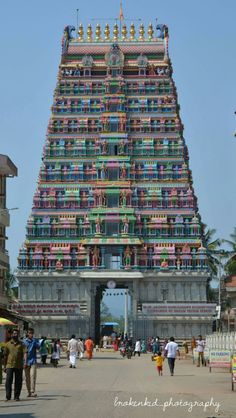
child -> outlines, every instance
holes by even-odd
[[[158,355],[154,357],[154,359],[156,362],[157,369],[159,376],[162,376],[163,374],[163,368],[164,356],[163,358],[160,351],[156,354]]]

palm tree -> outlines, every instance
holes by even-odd
[[[207,229],[206,233],[203,236],[203,245],[205,246],[208,260],[208,264],[210,271],[213,276],[217,276],[218,270],[218,268],[221,263],[220,259],[224,252],[225,251],[220,248],[223,241],[219,238],[213,239],[214,236],[216,232],[216,229]],[[207,226],[203,223],[203,229],[205,230]]]
[[[235,275],[236,273],[236,227],[234,227],[234,232],[231,234],[230,235],[231,240],[225,240],[224,238],[223,242],[227,243],[230,247],[231,249],[232,250],[228,252],[229,258],[225,265],[225,269],[228,274],[231,275]]]
[[[5,292],[8,298],[11,299],[18,296],[18,285],[17,280],[14,274],[9,271],[11,270],[8,270],[4,281]]]

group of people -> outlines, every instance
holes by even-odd
[[[52,366],[57,367],[60,357],[62,346],[60,340],[61,339],[52,339],[51,342],[45,337],[41,337],[39,341],[40,345],[39,352],[41,357],[41,361],[43,365],[46,365],[46,363],[48,355],[51,355],[50,362],[54,365]]]
[[[93,353],[94,343],[90,336],[84,341],[80,338],[77,340],[75,336],[75,334],[72,334],[71,338],[68,343],[67,349],[67,353],[68,359],[70,363],[70,368],[76,368],[76,364],[77,358],[78,356],[80,360],[82,360],[84,356],[84,352],[86,351],[88,361],[92,359]]]
[[[22,387],[23,375],[23,368],[25,372],[26,387],[28,392],[28,397],[37,397],[36,388],[37,366],[37,352],[40,348],[40,342],[34,336],[34,329],[29,327],[26,337],[20,341],[18,328],[12,331],[11,338],[5,345],[4,352],[4,370],[6,374],[6,381],[5,385],[6,391],[6,401],[10,401],[12,394],[12,388],[13,378],[15,378],[14,387],[14,397],[15,401],[19,401]]]
[[[148,351],[152,353],[152,358],[156,363],[158,373],[161,377],[163,373],[163,363],[166,357],[167,358],[171,376],[175,375],[174,374],[175,361],[177,354],[180,359],[180,353],[178,344],[175,341],[174,336],[169,339],[165,338],[162,344],[159,337],[150,337],[147,341],[147,346],[145,340],[138,339],[133,346],[132,340],[128,338],[122,343],[125,347],[129,346],[129,348],[133,354],[134,357],[137,353],[139,357],[141,353],[145,353]],[[191,342],[191,346],[192,354],[194,349],[198,350],[197,351],[198,355],[197,367],[200,367],[200,364],[205,365],[204,352],[205,342],[200,334],[197,340],[193,336]],[[182,344],[186,355],[188,352],[188,344],[186,340]]]
[[[4,344],[4,371],[6,375],[5,390],[6,388],[6,402],[12,399],[12,391],[13,379],[14,381],[14,400],[19,401],[22,388],[23,376],[23,371],[24,369],[26,386],[28,394],[27,397],[37,397],[36,389],[37,369],[37,353],[39,352],[42,364],[46,365],[47,358],[48,354],[52,355],[50,361],[53,366],[57,367],[62,349],[61,343],[59,339],[54,339],[49,342],[45,336],[38,339],[34,337],[34,328],[29,328],[25,338],[21,339],[19,337],[19,330],[13,328],[9,341]],[[84,351],[86,351],[88,360],[92,359],[94,344],[90,336],[84,341],[80,338],[77,342],[74,333],[68,343],[67,351],[70,368],[75,368],[77,356],[82,360]]]

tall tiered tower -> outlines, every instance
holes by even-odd
[[[188,153],[183,134],[183,130],[168,51],[168,28],[164,25],[149,25],[146,36],[143,23],[137,29],[132,23],[129,31],[124,23],[120,34],[117,23],[111,29],[107,23],[103,36],[100,24],[93,30],[90,24],[85,30],[81,24],[74,38],[75,27],[65,27],[62,43],[62,54],[42,162],[31,214],[27,224],[27,238],[19,254],[20,311],[34,319],[41,333],[64,336],[74,331],[99,337],[99,304],[102,292],[107,286],[128,287],[131,295],[133,333],[137,336],[174,334],[181,337],[186,337],[209,330],[213,307],[207,303],[206,288],[209,277],[205,249],[202,244],[202,228],[188,162]]]

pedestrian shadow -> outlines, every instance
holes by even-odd
[[[60,394],[54,394],[52,395],[39,395],[37,399],[40,400],[51,400],[62,397],[63,398],[71,398],[71,396],[70,395]]]
[[[6,417],[7,418],[36,418],[34,414],[25,412],[23,413],[10,413],[4,412],[4,418]]]
[[[4,408],[10,408],[8,407],[14,408],[25,405],[25,401],[27,406],[35,406],[35,403],[29,403],[28,399],[21,399],[20,404],[19,406],[19,403],[15,403],[16,402],[12,400],[3,405],[0,405],[0,410]],[[30,416],[28,417],[27,415],[27,418],[30,418]],[[14,402],[14,403],[10,403],[13,402]],[[3,402],[5,402],[4,400]]]

